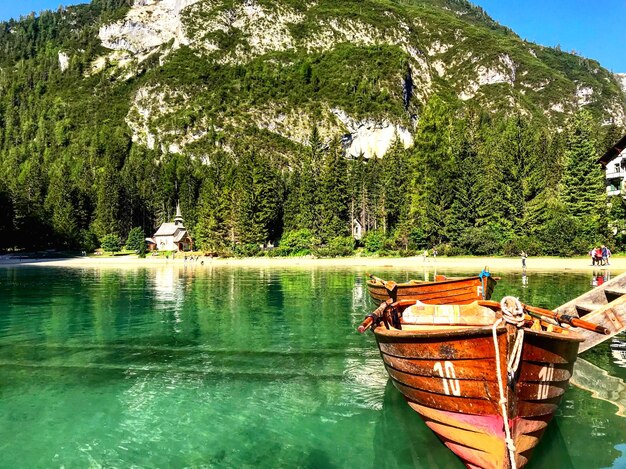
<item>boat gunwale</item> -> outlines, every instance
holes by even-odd
[[[373,330],[374,334],[378,336],[393,338],[436,338],[448,336],[452,340],[458,336],[482,336],[492,334],[493,328],[491,325],[481,326],[472,326],[462,329],[454,329],[455,325],[445,324],[435,324],[432,326],[440,326],[443,330],[413,330],[391,328],[387,329],[384,325],[380,325]],[[507,328],[503,325],[497,328],[497,334],[507,333]]]
[[[420,339],[449,337],[450,340],[456,340],[455,338],[460,336],[462,338],[492,334],[493,326],[468,326],[463,329],[455,329],[455,324],[428,324],[428,326],[433,327],[441,326],[442,330],[430,329],[426,330],[404,329],[397,329],[393,328],[387,329],[384,325],[380,325],[373,330],[374,334],[378,336],[396,339]],[[585,338],[572,329],[566,329],[568,334],[552,331],[539,331],[524,327],[524,334],[529,334],[540,338],[567,341],[584,342]],[[499,325],[496,330],[498,335],[507,332],[506,325]],[[458,327],[467,325],[458,325]]]
[[[397,287],[425,286],[428,286],[445,284],[461,282],[465,282],[469,280],[475,281],[476,280],[481,281],[481,277],[477,276],[469,276],[467,277],[460,277],[448,278],[444,280],[437,280],[429,281],[425,280],[421,281],[417,280],[412,280],[405,282],[400,283],[396,283]],[[366,280],[367,285],[381,287],[386,289],[384,282],[377,280],[368,279],[370,280]],[[499,277],[486,276],[485,279],[491,278],[496,282],[501,278]]]

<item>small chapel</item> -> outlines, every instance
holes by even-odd
[[[176,210],[176,214],[173,222],[163,223],[152,237],[146,239],[151,250],[166,251],[189,251],[192,247],[192,241],[184,225],[184,221],[180,210],[180,206],[177,202]]]

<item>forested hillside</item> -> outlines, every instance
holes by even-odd
[[[620,196],[607,205],[602,171],[594,161],[623,134],[624,98],[614,77],[594,61],[522,41],[511,31],[496,24],[483,11],[462,0],[398,1],[235,1],[132,2],[128,0],[95,0],[91,3],[0,24],[0,249],[94,249],[111,233],[124,241],[134,226],[150,236],[158,225],[172,217],[177,200],[197,248],[224,254],[257,254],[261,244],[278,243],[277,254],[345,255],[356,247],[350,234],[353,220],[360,221],[367,233],[363,242],[368,252],[405,253],[437,245],[447,254],[540,253],[565,255],[584,252],[598,240],[622,248],[621,232],[626,211]]]

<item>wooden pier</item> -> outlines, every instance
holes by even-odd
[[[608,339],[626,330],[626,272],[584,294],[555,309],[557,313],[579,318],[593,324],[605,327],[611,332],[607,335],[603,335],[581,329],[576,331],[586,339],[580,344],[579,354]]]

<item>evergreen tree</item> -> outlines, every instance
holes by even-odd
[[[135,227],[130,230],[125,246],[127,250],[133,251],[140,255],[146,253],[146,248],[145,233],[141,227]]]
[[[456,163],[452,149],[452,127],[451,118],[452,110],[439,98],[435,96],[429,102],[424,110],[417,130],[415,148],[413,152],[412,171],[413,177],[411,189],[412,193],[411,214],[417,225],[432,243],[443,241],[445,236],[445,221],[446,213],[453,201],[453,176]]]
[[[291,231],[305,229],[316,231],[319,223],[319,216],[316,208],[319,203],[319,195],[318,190],[320,157],[322,150],[322,145],[317,128],[314,127],[311,136],[309,144],[300,154],[300,158],[293,162],[291,171],[286,178],[286,193],[284,219],[285,231]]]
[[[327,243],[335,237],[348,235],[350,224],[348,218],[349,214],[348,205],[347,165],[338,141],[334,139],[323,158],[319,183],[319,204],[318,208],[320,216],[319,231],[322,242]]]
[[[218,253],[223,251],[231,244],[234,227],[232,221],[230,204],[233,188],[234,170],[232,162],[228,155],[218,152],[212,158],[209,165],[204,168],[198,203],[198,222],[195,229],[194,235],[197,245],[206,251]]]
[[[119,236],[115,234],[107,234],[102,238],[101,245],[103,251],[108,252],[114,253],[120,251],[121,246]]]
[[[236,170],[234,207],[235,211],[235,227],[236,237],[241,244],[263,244],[270,240],[276,239],[281,230],[280,221],[282,213],[282,188],[278,174],[271,166],[271,162],[253,150],[245,150],[240,153],[238,165]]]
[[[409,208],[408,183],[411,179],[411,175],[409,171],[408,156],[408,151],[404,149],[400,141],[397,138],[390,149],[381,160],[380,177],[382,185],[381,205],[382,211],[381,215],[383,220],[382,227],[385,232],[390,232],[397,228],[400,224],[407,221]]]
[[[457,121],[454,131],[454,151],[457,164],[453,171],[453,200],[446,217],[445,235],[453,244],[457,244],[463,233],[474,226],[478,217],[479,209],[478,199],[479,195],[480,167],[478,159],[478,120],[469,118]]]
[[[606,201],[604,175],[601,168],[597,163],[598,155],[592,117],[589,111],[581,110],[570,121],[567,129],[566,140],[566,162],[561,199],[570,214],[578,220],[584,235],[589,242],[593,242],[598,236],[606,235]]]

